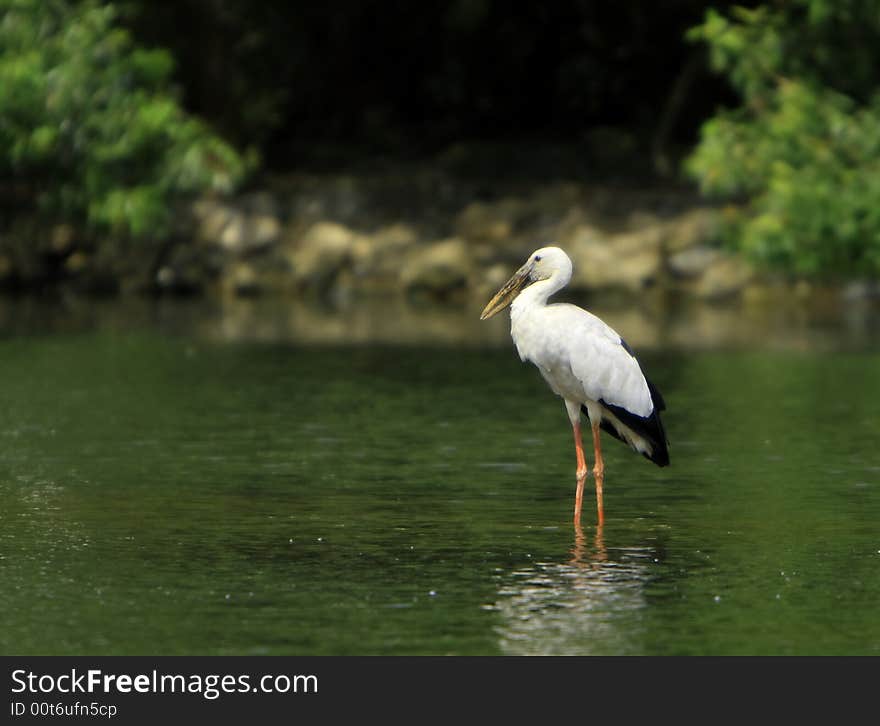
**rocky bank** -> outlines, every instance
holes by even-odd
[[[573,259],[575,271],[571,286],[576,291],[637,294],[650,288],[675,291],[703,299],[724,298],[741,292],[755,276],[748,264],[720,249],[720,210],[701,203],[690,191],[678,189],[635,189],[562,182],[498,185],[456,181],[442,174],[423,173],[362,175],[298,175],[275,181],[265,189],[232,198],[203,198],[193,203],[183,218],[180,240],[157,268],[155,283],[160,289],[202,291],[235,296],[282,294],[343,300],[354,295],[375,294],[444,301],[486,296],[497,288],[534,248],[550,244],[562,246]]]
[[[736,296],[754,280],[752,268],[720,247],[721,210],[704,204],[691,189],[556,181],[492,181],[464,178],[422,166],[378,172],[297,174],[263,181],[259,189],[228,198],[203,197],[180,208],[174,235],[168,241],[91,246],[78,240],[70,228],[62,224],[42,233],[25,229],[17,236],[29,244],[36,236],[46,255],[17,256],[15,245],[0,246],[0,276],[7,280],[58,279],[84,292],[150,292],[228,297],[283,296],[339,302],[366,295],[444,302],[487,298],[534,249],[553,243],[564,248],[574,261],[573,291],[628,297],[650,290],[675,292],[701,300]],[[18,259],[44,263],[47,270],[25,269]]]

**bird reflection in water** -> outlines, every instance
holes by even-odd
[[[587,548],[587,540],[580,522],[576,522],[574,526],[574,544],[571,551],[571,557],[569,564],[573,566],[582,565],[588,566],[592,563],[601,563],[607,561],[607,554],[604,541],[604,524],[597,525],[593,543],[593,549],[591,553]]]
[[[591,538],[580,525],[574,526],[574,543],[565,560],[557,562],[538,562],[516,570],[506,577],[494,609],[500,613],[503,623],[499,628],[501,650],[507,654],[536,655],[636,654],[642,650],[642,634],[641,612],[645,606],[644,588],[653,558],[653,549],[643,546],[607,548],[602,525],[597,527]]]

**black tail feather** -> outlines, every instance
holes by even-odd
[[[646,381],[655,411],[662,411],[666,410],[666,405],[661,393],[652,383],[650,380],[646,379]]]
[[[659,391],[648,381],[649,390],[652,398],[653,408],[651,415],[644,417],[638,416],[619,406],[609,404],[602,400],[598,401],[604,408],[623,424],[650,443],[653,452],[642,454],[649,460],[661,467],[667,466],[670,462],[668,448],[668,442],[659,412],[665,409],[665,403]],[[599,427],[610,434],[615,438],[626,443],[625,439],[609,418],[603,418]],[[582,405],[582,411],[588,416],[587,408]]]

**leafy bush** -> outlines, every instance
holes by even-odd
[[[709,10],[703,24],[691,32],[690,37],[708,43],[712,68],[725,73],[743,99],[742,107],[721,111],[703,126],[701,141],[686,165],[706,193],[723,196],[742,195],[749,200],[735,217],[731,231],[734,241],[754,259],[803,275],[874,275],[880,273],[880,96],[874,71],[880,61],[880,3],[876,0],[795,0],[753,9],[735,8],[729,17]]]
[[[121,236],[161,238],[170,231],[173,199],[203,190],[231,191],[241,180],[251,163],[208,129],[204,123],[181,110],[169,85],[174,63],[168,51],[137,48],[127,31],[117,25],[114,5],[60,0],[0,0],[0,177],[10,179],[49,216]]]

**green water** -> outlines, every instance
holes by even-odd
[[[7,326],[0,342],[0,651],[9,654],[715,654],[880,654],[880,355],[873,349],[763,350],[761,345],[698,351],[660,346],[641,357],[670,404],[666,417],[673,465],[662,471],[607,439],[604,529],[598,533],[590,497],[580,532],[573,527],[574,455],[565,410],[532,368],[522,365],[509,345],[303,345],[295,341],[223,343],[140,319],[128,326]]]

